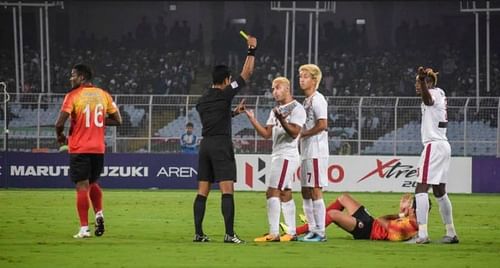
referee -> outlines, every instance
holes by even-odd
[[[221,209],[225,224],[225,230],[224,243],[245,243],[235,233],[233,228],[234,224],[235,207],[233,198],[234,186],[236,179],[236,166],[232,141],[232,129],[231,118],[243,111],[243,102],[232,112],[231,104],[234,97],[248,81],[253,72],[257,42],[256,37],[248,36],[247,42],[248,50],[246,59],[240,75],[233,80],[229,68],[223,64],[215,66],[212,73],[213,85],[202,96],[197,103],[196,108],[201,118],[203,138],[200,145],[199,154],[198,177],[198,192],[193,204],[195,231],[194,242],[210,242],[209,237],[202,231],[202,224],[205,213],[206,201],[213,182],[218,183],[222,194]]]

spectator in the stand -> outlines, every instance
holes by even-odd
[[[147,16],[143,16],[139,25],[137,26],[136,31],[136,39],[139,41],[140,47],[144,48],[145,47],[149,47],[153,38],[152,37],[152,29],[151,25],[148,20]]]
[[[324,77],[323,82],[324,80],[324,91],[326,95],[333,95],[333,90],[332,92],[333,86],[334,78],[331,72],[330,67],[325,67]]]
[[[403,20],[400,25],[396,28],[395,33],[395,37],[396,47],[399,49],[407,49],[410,43],[410,31],[408,22],[405,20]]]
[[[187,21],[185,20],[182,21],[182,25],[180,28],[180,33],[183,33],[178,36],[181,38],[180,48],[189,48],[190,45],[191,29]]]
[[[159,16],[155,25],[156,43],[157,47],[160,48],[164,48],[165,46],[166,38],[167,26],[165,25],[163,16]]]
[[[443,75],[442,86],[449,89],[448,96],[475,96],[475,71],[469,65],[474,56],[474,43],[466,34],[472,25],[460,25],[461,31],[446,33],[432,42],[437,48],[431,49],[423,46],[415,47],[415,40],[408,40],[407,32],[431,30],[431,37],[444,28],[449,21],[445,20],[443,26],[434,24],[431,28],[416,20],[408,22],[403,21],[394,34],[395,48],[390,47],[367,49],[360,49],[357,53],[351,49],[356,45],[347,41],[352,37],[345,21],[342,25],[343,30],[337,29],[331,20],[325,23],[321,35],[319,62],[321,66],[330,67],[333,77],[332,88],[329,87],[329,78],[326,70],[323,88],[327,89],[326,95],[347,96],[387,96],[392,93],[396,96],[410,96],[414,85],[413,76],[408,74],[408,69],[413,72],[411,62],[416,62],[423,57],[428,59],[430,65],[440,66]],[[155,44],[149,43],[145,47],[144,31],[155,35],[156,43],[162,38],[165,19],[160,16],[153,22],[153,28],[144,16],[145,22],[137,26],[138,41],[134,38],[135,29],[125,30],[119,40],[97,39],[91,28],[77,33],[74,49],[68,49],[56,43],[51,44],[58,53],[51,55],[52,92],[57,93],[63,92],[68,83],[67,78],[71,63],[85,60],[98,68],[103,87],[108,89],[114,94],[125,94],[132,93],[147,94],[147,83],[156,81],[157,76],[153,75],[165,70],[167,83],[161,95],[168,91],[180,94],[187,94],[196,72],[205,66],[200,65],[203,46],[203,29],[199,29],[196,41],[186,46],[195,48],[195,53],[175,43],[187,35],[178,31],[176,27],[172,27],[171,37],[180,36],[182,38],[167,38],[164,42],[168,49],[154,50]],[[274,24],[265,30],[266,37],[259,57],[255,59],[258,63],[254,74],[255,84],[248,87],[242,93],[262,95],[270,77],[279,76],[278,72],[283,70],[283,42],[279,30]],[[25,81],[32,83],[33,93],[41,89],[39,56],[36,50],[25,46]],[[490,92],[481,89],[480,96],[498,96],[500,81],[498,55],[492,50],[491,61],[491,85]],[[225,48],[230,46],[222,33],[223,27],[217,27],[219,42],[212,46],[216,57],[215,63],[228,63],[229,57]],[[12,66],[14,61],[12,53],[1,51],[0,66]],[[6,81],[15,79],[14,68],[2,68],[0,72]],[[295,66],[307,63],[307,54],[298,50],[295,56]],[[236,28],[229,35],[239,41]],[[15,89],[15,84],[9,83],[9,90]],[[259,29],[259,24],[257,20],[252,28]],[[360,30],[357,25],[358,33],[363,37],[367,37]],[[456,76],[457,70],[464,70],[462,75]],[[240,55],[230,59],[236,63]],[[238,51],[238,43],[231,47]],[[132,87],[134,81],[140,91]],[[398,49],[402,46],[407,46],[406,50]],[[444,40],[456,40],[451,43]],[[208,57],[204,63],[210,63]],[[384,119],[380,117],[381,126]],[[295,79],[294,86],[299,82]],[[109,83],[113,78],[114,84]],[[423,38],[424,42],[430,38]],[[158,62],[161,57],[164,61]]]
[[[83,48],[84,44],[86,44],[88,42],[88,38],[86,30],[81,30],[79,35],[75,43],[75,47],[80,49]]]
[[[226,53],[228,67],[233,68],[238,68],[240,63],[239,59],[239,55],[238,51],[241,51],[240,46],[239,36],[234,33],[238,32],[233,24],[228,20],[227,22],[226,20],[226,25],[224,31],[224,47],[227,47],[227,55]]]
[[[345,139],[348,139],[347,134],[343,133],[342,135],[341,133],[341,139],[340,146],[338,154],[341,155],[351,155],[352,153],[352,149],[350,143]]]
[[[267,46],[262,49],[271,55],[279,55],[281,56],[283,45],[283,40],[281,40],[280,35],[276,33],[280,32],[278,28],[275,24],[272,24],[269,30],[264,42]]]
[[[180,137],[180,141],[181,151],[184,153],[197,153],[198,140],[196,135],[193,132],[193,127],[194,127],[192,122],[188,122],[186,125],[185,133],[183,133]]]
[[[193,43],[193,49],[198,51],[201,53],[203,53],[204,47],[204,40],[203,29],[203,25],[204,24],[200,23],[198,25],[198,31],[197,36],[194,42]]]
[[[169,34],[169,38],[171,47],[170,48],[174,50],[176,49],[180,49],[182,46],[182,35],[183,37],[184,33],[182,33],[182,30],[178,20],[176,20],[175,19],[174,24],[170,30]]]
[[[122,46],[126,47],[127,48],[135,48],[137,44],[137,40],[134,38],[133,33],[129,31],[129,33],[128,31],[124,37],[123,35],[122,42]]]
[[[255,20],[253,25],[252,30],[253,35],[258,36],[264,36],[264,28],[259,18],[259,16],[256,16],[256,20]],[[272,33],[275,34],[276,34],[276,32]]]

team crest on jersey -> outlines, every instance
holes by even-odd
[[[239,86],[237,82],[238,81],[235,81],[231,82],[231,87],[234,89],[238,87]]]

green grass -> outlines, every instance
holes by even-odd
[[[413,245],[395,242],[375,241],[355,241],[346,233],[334,225],[327,229],[328,241],[324,243],[306,243],[300,242],[259,244],[252,242],[242,245],[222,244],[224,230],[222,217],[220,213],[220,195],[217,190],[212,192],[208,200],[204,228],[213,242],[200,244],[191,242],[193,234],[192,203],[196,191],[178,191],[104,190],[104,204],[107,231],[103,237],[78,240],[71,238],[78,229],[74,190],[0,190],[0,267],[202,267],[452,267],[495,267],[500,260],[500,195],[450,195],[453,204],[455,223],[460,239],[460,245],[446,245],[434,243],[427,245]],[[267,231],[267,222],[264,192],[237,192],[235,229],[242,238],[250,241]],[[396,212],[400,194],[382,193],[352,193],[352,195],[366,205],[374,216]],[[444,234],[444,228],[440,220],[437,204],[434,200],[429,225],[431,239],[437,240]],[[300,195],[295,193],[297,212],[301,211]],[[338,193],[326,193],[327,202],[332,200]],[[93,219],[93,212],[88,216]]]

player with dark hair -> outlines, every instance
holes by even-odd
[[[102,191],[97,181],[103,168],[105,148],[105,126],[114,125],[121,125],[122,119],[119,110],[108,92],[91,84],[92,72],[88,65],[78,64],[72,67],[70,80],[72,88],[65,96],[60,113],[55,125],[57,140],[60,144],[67,144],[70,157],[70,167],[69,172],[71,180],[76,184],[76,202],[80,223],[80,230],[73,238],[85,238],[90,237],[88,222],[89,196],[95,213],[95,236],[101,236],[104,232],[104,217],[102,209]],[[72,119],[67,139],[64,133],[64,125],[68,118]]]
[[[327,207],[326,211],[325,226],[328,226],[333,223],[352,235],[354,239],[384,240],[395,241],[403,241],[408,240],[416,235],[418,228],[415,215],[415,204],[414,199],[411,194],[405,194],[401,197],[400,202],[399,213],[382,216],[374,219],[369,213],[364,206],[347,193],[343,193],[333,202]],[[297,227],[296,231],[297,235],[303,234],[309,232],[309,226],[307,223]],[[287,225],[280,223],[282,229],[288,229]],[[344,209],[348,212],[344,213]]]
[[[235,208],[233,195],[236,178],[236,167],[232,139],[232,127],[231,118],[243,111],[243,102],[237,107],[235,111],[231,111],[231,104],[234,97],[245,85],[253,73],[257,41],[255,37],[249,36],[247,40],[248,49],[246,59],[239,76],[233,80],[229,68],[224,65],[218,65],[214,67],[212,74],[213,85],[199,98],[196,108],[201,118],[203,139],[200,144],[198,174],[198,190],[193,206],[195,231],[194,242],[206,242],[211,241],[203,231],[202,224],[205,213],[206,202],[212,183],[218,183],[222,194],[221,207],[225,225],[224,243],[244,243],[234,232],[234,222]]]
[[[428,190],[432,184],[433,193],[437,201],[442,220],[445,225],[446,233],[441,242],[443,243],[452,244],[459,242],[454,226],[452,212],[452,205],[446,191],[446,184],[448,180],[448,174],[451,157],[451,148],[446,135],[448,121],[447,114],[447,101],[445,93],[443,89],[436,87],[438,73],[429,68],[419,67],[417,71],[415,87],[416,87],[416,94],[420,96],[422,101],[421,108],[422,112],[421,133],[424,149],[421,155],[419,166],[417,184],[415,192],[417,207],[416,215],[419,226],[418,238],[416,239],[416,243],[421,244],[426,244],[430,242],[427,229],[428,217]]]

